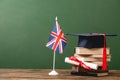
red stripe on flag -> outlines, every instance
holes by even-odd
[[[59,40],[60,40],[62,35],[62,31],[60,31],[59,35],[56,35],[56,39],[57,38],[53,47],[53,49],[54,51],[56,47],[59,42]],[[54,35],[54,34],[53,33],[53,35]]]
[[[53,32],[50,34],[56,37],[59,37],[66,42],[67,40],[67,39],[63,37],[63,32],[61,30],[62,34],[60,37],[60,34],[57,34]]]

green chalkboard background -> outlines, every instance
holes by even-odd
[[[53,51],[46,47],[45,46],[47,42],[49,36],[54,24],[55,24],[55,18],[57,15],[59,23],[61,26],[61,28],[65,34],[68,33],[89,33],[93,32],[102,33],[116,34],[119,36],[115,37],[107,37],[107,46],[111,48],[112,61],[109,64],[109,68],[112,69],[120,69],[120,36],[119,38],[120,32],[120,0],[0,0],[0,68],[28,68],[41,69],[52,68]],[[59,69],[70,69],[71,65],[64,63],[64,58],[67,56],[72,56],[74,53],[74,47],[77,46],[77,37],[67,36],[66,36],[68,40],[67,45],[62,55],[58,54],[56,54],[56,68]]]

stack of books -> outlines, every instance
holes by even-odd
[[[65,62],[71,64],[72,64],[72,70],[71,74],[76,75],[80,75],[95,76],[103,76],[108,75],[108,62],[110,62],[111,61],[110,48],[107,48],[106,41],[106,36],[118,36],[116,35],[109,34],[97,33],[90,33],[76,34],[72,33],[74,34],[67,34],[73,36],[77,36],[78,38],[78,43],[77,47],[74,48],[74,52],[73,56],[69,57],[71,58],[67,57],[65,58]]]
[[[102,70],[102,64],[103,52],[103,48],[89,48],[79,47],[75,47],[75,51],[73,52],[75,52],[74,57],[79,58],[83,58],[85,62],[96,64],[98,65],[98,66],[97,70],[91,69],[93,70],[88,70],[80,66],[76,65],[72,65],[72,70],[71,74],[75,75],[79,75],[94,76],[103,76],[108,75],[108,70]],[[107,61],[106,59],[107,63],[111,61],[110,48],[106,48],[107,56],[106,55],[107,59],[106,57]]]

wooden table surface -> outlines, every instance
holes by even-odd
[[[101,77],[85,76],[75,76],[70,74],[71,70],[63,69],[65,70],[61,69],[56,69],[56,71],[60,74],[56,76],[49,76],[48,73],[52,70],[48,69],[0,69],[0,80],[120,80],[120,70],[109,70],[109,75],[107,76]]]

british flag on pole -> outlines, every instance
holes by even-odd
[[[53,50],[58,53],[63,53],[64,47],[66,46],[67,40],[64,36],[64,33],[63,33],[57,20],[57,19],[56,17],[56,22],[54,26],[52,31],[48,40],[48,43],[46,45],[47,47]]]

